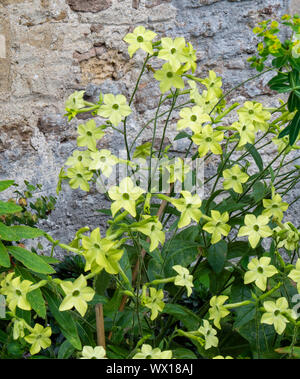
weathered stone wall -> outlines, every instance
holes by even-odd
[[[162,35],[186,37],[198,51],[198,73],[204,76],[210,68],[223,76],[225,90],[252,75],[254,71],[249,69],[247,58],[253,54],[256,42],[252,29],[258,21],[273,17],[278,17],[287,12],[300,12],[300,0],[0,0],[0,178],[12,178],[21,184],[24,179],[43,184],[43,194],[54,194],[60,169],[76,145],[76,127],[81,121],[75,119],[69,124],[64,117],[64,102],[68,95],[76,90],[85,90],[89,99],[94,100],[100,91],[130,94],[144,55],[139,53],[130,61],[127,51],[127,46],[121,39],[137,25],[144,25]],[[95,210],[105,204],[101,195],[95,192],[87,194],[81,191],[71,191],[66,184],[58,200],[57,208],[48,222],[43,224],[55,237],[67,242],[78,228],[87,225],[94,227],[105,222]],[[135,111],[130,120],[129,138],[134,137],[144,121],[149,119],[158,100],[159,91],[157,86],[152,84],[150,72],[142,81],[134,105]],[[271,93],[266,85],[268,77],[264,77],[248,85],[235,94],[237,99],[256,98],[267,103]],[[101,142],[102,146],[119,148],[122,141],[118,135],[109,133]],[[174,118],[170,132],[175,130],[176,120]],[[149,138],[149,129],[142,139]]]

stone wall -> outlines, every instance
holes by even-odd
[[[183,36],[198,50],[198,73],[203,77],[210,68],[223,76],[225,90],[254,74],[246,60],[253,54],[256,42],[252,29],[259,21],[286,13],[300,11],[300,0],[0,0],[0,179],[14,179],[22,185],[24,179],[43,184],[43,194],[54,195],[59,171],[76,145],[76,127],[82,120],[73,120],[69,124],[64,116],[64,102],[68,95],[76,90],[86,90],[87,99],[94,100],[101,91],[129,95],[141,64],[144,55],[139,53],[130,61],[127,51],[127,46],[121,39],[137,25],[144,25],[162,35]],[[88,194],[81,191],[71,191],[67,184],[59,197],[57,208],[48,221],[42,225],[56,237],[67,243],[77,229],[85,225],[92,227],[106,223],[95,210],[106,205],[103,197],[94,191]],[[151,72],[142,81],[134,105],[134,112],[130,120],[129,138],[134,137],[137,129],[151,116],[159,95],[158,87],[151,84]],[[271,94],[266,84],[268,78],[264,77],[242,89],[234,95],[240,100],[256,98],[267,103]],[[122,142],[118,135],[109,133],[101,142],[103,146],[119,147]],[[175,130],[176,120],[172,122],[170,133]],[[151,129],[142,138],[148,140]]]

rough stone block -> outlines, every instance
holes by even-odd
[[[91,12],[95,13],[103,11],[109,8],[112,4],[112,0],[66,0],[73,11],[84,12]]]

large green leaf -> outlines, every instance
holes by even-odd
[[[174,271],[171,267],[175,265],[180,265],[186,267],[188,267],[191,263],[195,261],[199,253],[199,243],[194,242],[175,238],[175,239],[170,242],[165,242],[165,247],[162,252],[162,255],[164,262],[161,272],[164,270],[166,277],[174,276]]]
[[[67,340],[65,340],[62,344],[59,349],[57,358],[60,359],[69,359],[74,352],[75,350],[74,346]]]
[[[14,184],[14,180],[8,180],[4,181],[0,181],[0,192],[1,192],[8,188],[12,185]]]
[[[228,247],[227,243],[223,240],[222,240],[217,243],[210,246],[207,253],[207,259],[209,263],[212,268],[217,274],[221,272],[224,267],[227,257],[227,253]]]
[[[45,274],[51,274],[55,273],[55,270],[43,260],[40,256],[25,249],[17,246],[8,246],[7,248],[11,255],[17,260],[23,263],[24,266],[35,272]]]
[[[10,259],[6,248],[0,239],[0,266],[6,267],[6,268],[10,267]]]
[[[75,349],[80,350],[82,349],[82,345],[80,340],[75,322],[70,311],[60,311],[59,308],[61,302],[60,298],[56,294],[51,291],[47,289],[43,289],[44,295],[48,303],[48,306],[53,316],[59,325],[63,334],[70,343]]]
[[[0,223],[0,239],[7,241],[19,241],[23,239],[27,239],[36,238],[44,235],[44,232],[41,230],[27,226],[7,226],[1,222]]]
[[[14,203],[10,202],[6,202],[0,201],[0,215],[15,213],[20,212],[22,211],[22,207]]]
[[[247,150],[251,155],[260,171],[263,171],[263,162],[261,156],[257,150],[254,146],[248,143],[245,146]]]
[[[255,304],[250,304],[234,309],[236,317],[235,316],[234,328],[241,327],[249,322],[255,318]],[[231,294],[230,299],[232,303],[236,303],[241,302],[247,300],[252,300],[252,297],[250,288],[244,285],[242,281],[236,281],[231,288]]]
[[[167,303],[164,308],[163,312],[173,316],[174,317],[178,320],[189,330],[197,330],[199,327],[201,320],[197,315],[187,308],[183,306],[176,304],[169,304]]]

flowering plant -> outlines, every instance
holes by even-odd
[[[252,63],[261,72],[237,87],[266,73],[263,69],[269,55],[276,55],[271,68],[277,75],[269,84],[272,89],[291,93],[288,102],[280,101],[280,107],[267,108],[257,101],[247,101],[242,104],[226,100],[235,88],[224,94],[222,88],[222,78],[212,71],[205,77],[196,75],[197,66],[196,53],[192,45],[183,38],[159,38],[155,32],[139,27],[124,37],[131,58],[140,49],[146,56],[130,99],[121,94],[101,94],[97,103],[86,102],[83,91],[73,93],[66,102],[67,117],[71,120],[81,113],[90,113],[90,119],[78,126],[77,148],[68,159],[59,176],[58,194],[66,181],[75,190],[89,191],[95,186],[111,204],[109,208],[100,210],[107,218],[107,229],[82,227],[69,244],[62,244],[45,232],[0,224],[0,263],[3,272],[0,292],[7,301],[8,336],[35,355],[43,351],[51,357],[162,359],[183,358],[275,358],[283,354],[287,357],[299,356],[299,321],[295,299],[299,299],[300,273],[299,243],[300,235],[297,225],[283,219],[289,205],[284,198],[297,183],[300,175],[292,153],[298,149],[299,111],[298,86],[300,58],[294,54],[296,44],[291,39],[282,45],[275,35],[279,23],[267,21],[254,31],[265,39],[258,47],[260,58],[252,58]],[[42,235],[52,244],[81,257],[84,264],[83,272],[75,278],[61,279],[55,276],[55,259],[36,256],[29,261],[30,252],[10,242]],[[161,93],[154,117],[137,131],[134,140],[129,140],[128,118],[133,114],[133,102],[144,74],[151,75],[158,83]],[[126,156],[119,156],[115,150],[103,149],[101,140],[110,129],[123,136]],[[56,326],[61,331],[62,345],[56,350],[51,347],[51,334]],[[283,23],[299,34],[299,17],[284,16]],[[184,147],[180,151],[164,144],[167,133]],[[270,161],[265,161],[261,154],[269,146],[277,151]],[[140,143],[142,135],[152,124],[152,141]],[[5,203],[0,203],[0,211],[11,214],[19,210]],[[52,316],[52,324],[48,323],[47,308]],[[206,167],[212,163],[213,167],[207,174]],[[1,182],[2,190],[10,184]],[[285,140],[289,130],[290,140]]]

